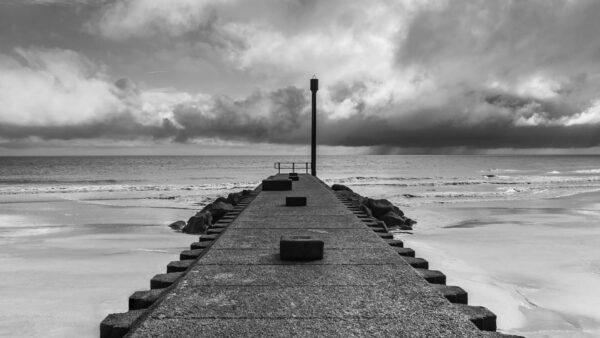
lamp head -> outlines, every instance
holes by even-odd
[[[310,90],[315,92],[318,91],[318,80],[314,75],[313,77],[310,81]]]

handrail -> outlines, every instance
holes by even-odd
[[[292,172],[297,172],[294,170],[299,169],[304,169],[306,173],[307,174],[308,174],[310,169],[311,169],[311,163],[309,162],[275,162],[274,164],[274,168],[278,170],[278,173],[281,173],[281,169],[286,170],[292,169]]]

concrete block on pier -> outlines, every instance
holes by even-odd
[[[204,251],[204,249],[197,249],[193,250],[185,250],[180,253],[180,260],[188,260],[197,259]]]
[[[415,252],[413,249],[400,247],[396,247],[395,249],[397,253],[401,256],[410,257],[415,257]]]
[[[454,307],[469,318],[470,321],[482,331],[496,331],[496,315],[488,309],[484,307],[480,306],[471,306],[463,304],[454,304]]]
[[[195,261],[195,259],[186,259],[188,260],[171,261],[167,266],[167,273],[178,272],[182,272],[187,270]]]
[[[100,338],[120,338],[126,335],[130,329],[131,325],[135,322],[144,311],[145,310],[135,310],[124,313],[116,313],[110,314],[101,322],[100,327]]]
[[[303,196],[287,196],[286,199],[286,206],[306,206],[307,204],[307,197]]]
[[[218,234],[222,233],[225,229],[223,228],[215,227],[207,230],[207,234]]]
[[[404,245],[403,246],[403,241],[399,240],[392,239],[388,239],[386,240],[385,240],[387,244],[393,247],[398,247],[402,248]]]
[[[442,294],[446,299],[452,303],[459,304],[468,304],[468,293],[463,289],[457,286],[437,285],[432,285],[432,287]]]
[[[441,272],[436,270],[420,269],[415,269],[428,283],[435,284],[441,284],[445,285],[446,283],[446,275]]]
[[[387,229],[380,227],[372,227],[371,230],[377,233],[384,233],[382,234],[388,233]]]
[[[262,190],[265,191],[283,191],[292,190],[292,181],[289,179],[269,179],[267,180],[263,180],[262,183]]]
[[[403,256],[404,261],[414,268],[428,269],[429,267],[428,261],[422,258],[418,258],[406,256]]]
[[[190,245],[190,248],[191,250],[204,249],[210,246],[212,243],[208,241],[203,241],[205,242],[195,242]]]
[[[212,241],[218,238],[218,235],[212,234],[210,235],[201,235],[199,238],[199,242],[203,242]]]
[[[161,296],[165,289],[153,289],[155,290],[138,291],[134,292],[129,298],[129,310],[138,310],[147,308],[155,302]]]
[[[293,235],[289,236],[282,236],[280,240],[280,258],[284,260],[303,261],[318,260],[323,258],[323,254],[324,244],[323,240],[316,239],[311,236],[297,235]]]
[[[159,274],[156,275],[151,279],[150,284],[151,289],[159,289],[168,287],[171,285],[179,278],[183,275],[183,272],[173,272],[175,273]]]

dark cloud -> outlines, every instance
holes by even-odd
[[[123,114],[103,121],[73,126],[35,127],[8,125],[0,125],[0,138],[19,139],[35,136],[44,139],[80,139],[109,138],[119,140],[127,140],[141,138],[172,139],[176,142],[185,142],[197,138],[212,138],[250,142],[262,142],[288,144],[307,144],[309,139],[310,114],[308,92],[294,86],[266,93],[258,92],[242,100],[234,100],[226,96],[214,97],[209,109],[202,109],[190,104],[182,104],[176,107],[172,119],[164,119],[161,125],[142,125],[132,114]],[[557,126],[553,125],[515,126],[511,114],[499,114],[494,118],[488,118],[476,123],[454,119],[461,113],[448,106],[447,118],[424,125],[410,122],[419,119],[419,115],[439,114],[438,111],[417,110],[400,116],[380,118],[375,114],[355,114],[344,118],[332,119],[327,112],[321,112],[318,123],[320,144],[335,146],[372,146],[378,149],[409,148],[441,148],[448,147],[487,148],[528,148],[551,147],[559,148],[588,147],[600,145],[600,125]],[[534,101],[496,94],[483,95],[491,111],[518,110]],[[264,107],[265,111],[259,115],[255,114],[257,107]],[[551,103],[540,102],[539,105],[551,107]]]
[[[169,121],[165,121],[161,126],[145,126],[136,121],[134,117],[128,114],[122,114],[104,120],[74,125],[38,126],[27,126],[11,124],[0,124],[0,138],[9,139],[22,139],[32,137],[36,137],[47,140],[54,140],[92,139],[105,137],[117,140],[125,140],[134,139],[142,137],[152,137],[159,138],[168,137],[174,133],[173,128]]]
[[[265,94],[257,93],[243,100],[237,101],[225,96],[215,97],[210,111],[204,111],[188,105],[180,105],[174,109],[174,122],[182,127],[177,134],[175,140],[182,142],[194,137],[214,137],[224,139],[242,140],[254,142],[293,143],[299,143],[307,139],[306,128],[309,122],[307,111],[308,101],[304,90],[292,86]],[[262,108],[267,110],[262,113],[256,111]]]

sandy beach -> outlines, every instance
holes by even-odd
[[[447,275],[448,285],[458,285],[468,291],[470,304],[486,306],[498,315],[498,328],[504,332],[520,334],[530,337],[600,337],[600,292],[598,288],[600,282],[600,228],[596,222],[600,213],[600,193],[588,193],[558,198],[532,200],[430,205],[404,210],[419,219],[418,229],[411,235],[399,235],[408,247],[415,249],[418,256],[426,258],[430,263],[431,268],[443,271]]]
[[[143,207],[119,207],[88,201],[77,201],[37,197],[38,201],[21,201],[3,204],[0,219],[0,274],[5,277],[0,279],[0,337],[94,337],[99,335],[98,324],[108,313],[127,311],[127,298],[132,292],[149,288],[149,279],[155,274],[163,273],[168,262],[177,259],[180,251],[194,241],[194,237],[174,232],[165,225],[175,219],[183,218],[191,211],[178,209]]]

